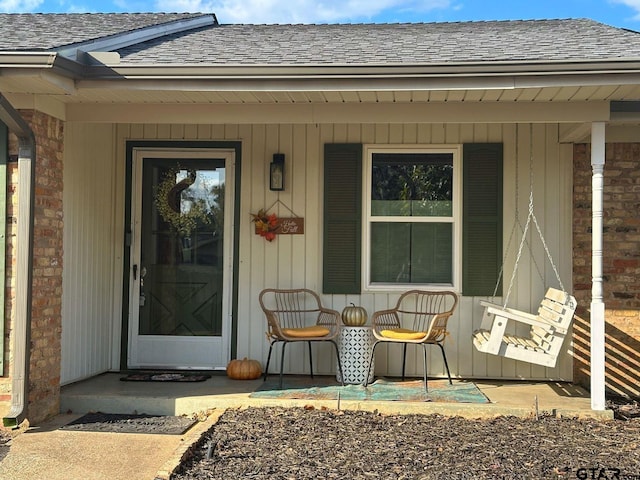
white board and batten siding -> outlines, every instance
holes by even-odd
[[[558,124],[330,124],[152,125],[132,124],[89,126],[71,123],[66,130],[65,161],[65,275],[63,311],[63,379],[67,381],[118,368],[122,293],[122,267],[125,177],[125,140],[222,140],[242,142],[240,209],[237,333],[237,354],[265,362],[269,348],[265,336],[265,321],[256,297],[266,287],[289,288],[306,287],[322,293],[323,155],[324,143],[403,144],[458,144],[474,142],[502,142],[504,146],[504,248],[509,250],[505,265],[505,293],[512,272],[521,233],[518,229],[508,245],[515,218],[516,158],[519,162],[518,209],[523,227],[529,209],[529,161],[533,161],[535,214],[566,288],[571,289],[572,146],[558,143]],[[478,353],[472,345],[471,332],[479,326],[482,314],[479,298],[463,297],[449,325],[451,333],[445,344],[452,375],[468,378],[572,379],[571,343],[567,342],[556,368],[550,369]],[[528,312],[537,307],[547,286],[557,286],[555,276],[536,234],[528,240],[534,252],[523,251],[509,305]],[[280,235],[271,244],[254,233],[249,214],[272,205],[277,199],[306,221],[304,235]],[[367,293],[360,295],[320,295],[326,305],[340,311],[351,302],[364,306],[369,314],[394,305],[399,293]],[[393,346],[376,349],[376,375],[401,373],[401,352]],[[286,154],[285,191],[273,192],[268,189],[269,164],[274,153]],[[289,345],[285,365],[286,373],[308,373],[308,353],[305,345]],[[335,373],[335,358],[331,345],[315,345],[314,370],[319,374]],[[428,355],[430,375],[445,375],[440,353],[436,346]],[[407,374],[421,375],[422,358],[409,348]],[[99,190],[105,197],[97,202],[84,201],[82,195]],[[90,367],[78,371],[75,362],[95,355]],[[281,217],[292,215],[279,203],[273,209]],[[272,372],[279,367],[279,352],[272,359]],[[96,154],[95,144],[106,144]]]
[[[63,213],[64,227],[62,327],[61,354],[61,385],[93,376],[111,369],[116,337],[120,331],[121,267],[122,238],[118,233],[118,226],[123,221],[117,210],[117,165],[115,152],[114,127],[108,124],[82,124],[66,123],[65,130]]]

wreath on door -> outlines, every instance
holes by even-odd
[[[207,224],[211,223],[210,210],[204,199],[195,197],[183,198],[182,192],[187,189],[195,182],[197,175],[195,170],[187,170],[187,176],[176,182],[176,180],[181,170],[179,165],[165,172],[162,180],[157,186],[154,197],[155,206],[161,218],[180,234],[184,236],[189,236],[192,230],[201,222]]]

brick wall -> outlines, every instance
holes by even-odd
[[[608,394],[640,398],[640,143],[606,144],[604,178],[603,261],[606,345],[605,350],[606,372],[606,385]],[[574,217],[573,224],[574,268],[574,293],[579,305],[574,325],[574,381],[588,387],[590,383],[589,372],[590,345],[589,340],[589,309],[591,298],[591,193],[592,171],[590,163],[590,144],[574,145]]]
[[[30,125],[36,137],[36,195],[34,207],[35,218],[34,233],[33,291],[30,357],[29,390],[27,413],[30,423],[34,424],[59,413],[61,344],[63,221],[62,199],[63,185],[63,122],[38,111],[21,111],[22,115]],[[18,189],[22,187],[17,182],[17,164],[13,163],[8,170],[9,186],[7,224],[7,302],[6,317],[8,324],[9,347],[15,340],[11,335],[11,327],[14,316],[15,290],[17,199]],[[5,373],[0,389],[1,393],[9,392],[11,352],[9,348]],[[17,141],[10,135],[10,154],[17,154]]]

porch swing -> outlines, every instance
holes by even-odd
[[[516,150],[516,196],[515,219],[508,244],[507,251],[517,226],[521,227],[522,235],[513,270],[503,306],[481,300],[484,311],[480,327],[472,335],[474,346],[478,351],[547,367],[555,367],[559,353],[572,321],[577,304],[575,298],[566,292],[533,210],[533,167],[532,128],[530,125],[530,151],[529,172],[530,188],[527,220],[524,229],[519,221],[518,200],[518,156]],[[532,221],[535,226],[549,261],[556,276],[560,289],[549,287],[535,315],[508,307],[509,301],[524,245],[531,249],[526,239]],[[519,336],[506,332],[510,322],[529,325],[529,336]],[[505,254],[494,292],[495,297],[503,275]],[[532,254],[533,262],[544,284],[544,278]]]

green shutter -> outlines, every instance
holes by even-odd
[[[462,293],[465,296],[489,296],[493,295],[502,262],[502,242],[503,148],[502,144],[464,144],[463,151],[463,268]],[[502,292],[502,284],[500,284],[496,294],[500,296]]]
[[[324,151],[324,237],[323,260],[323,292],[327,294],[361,294],[361,255],[362,173],[362,144],[326,144]]]

